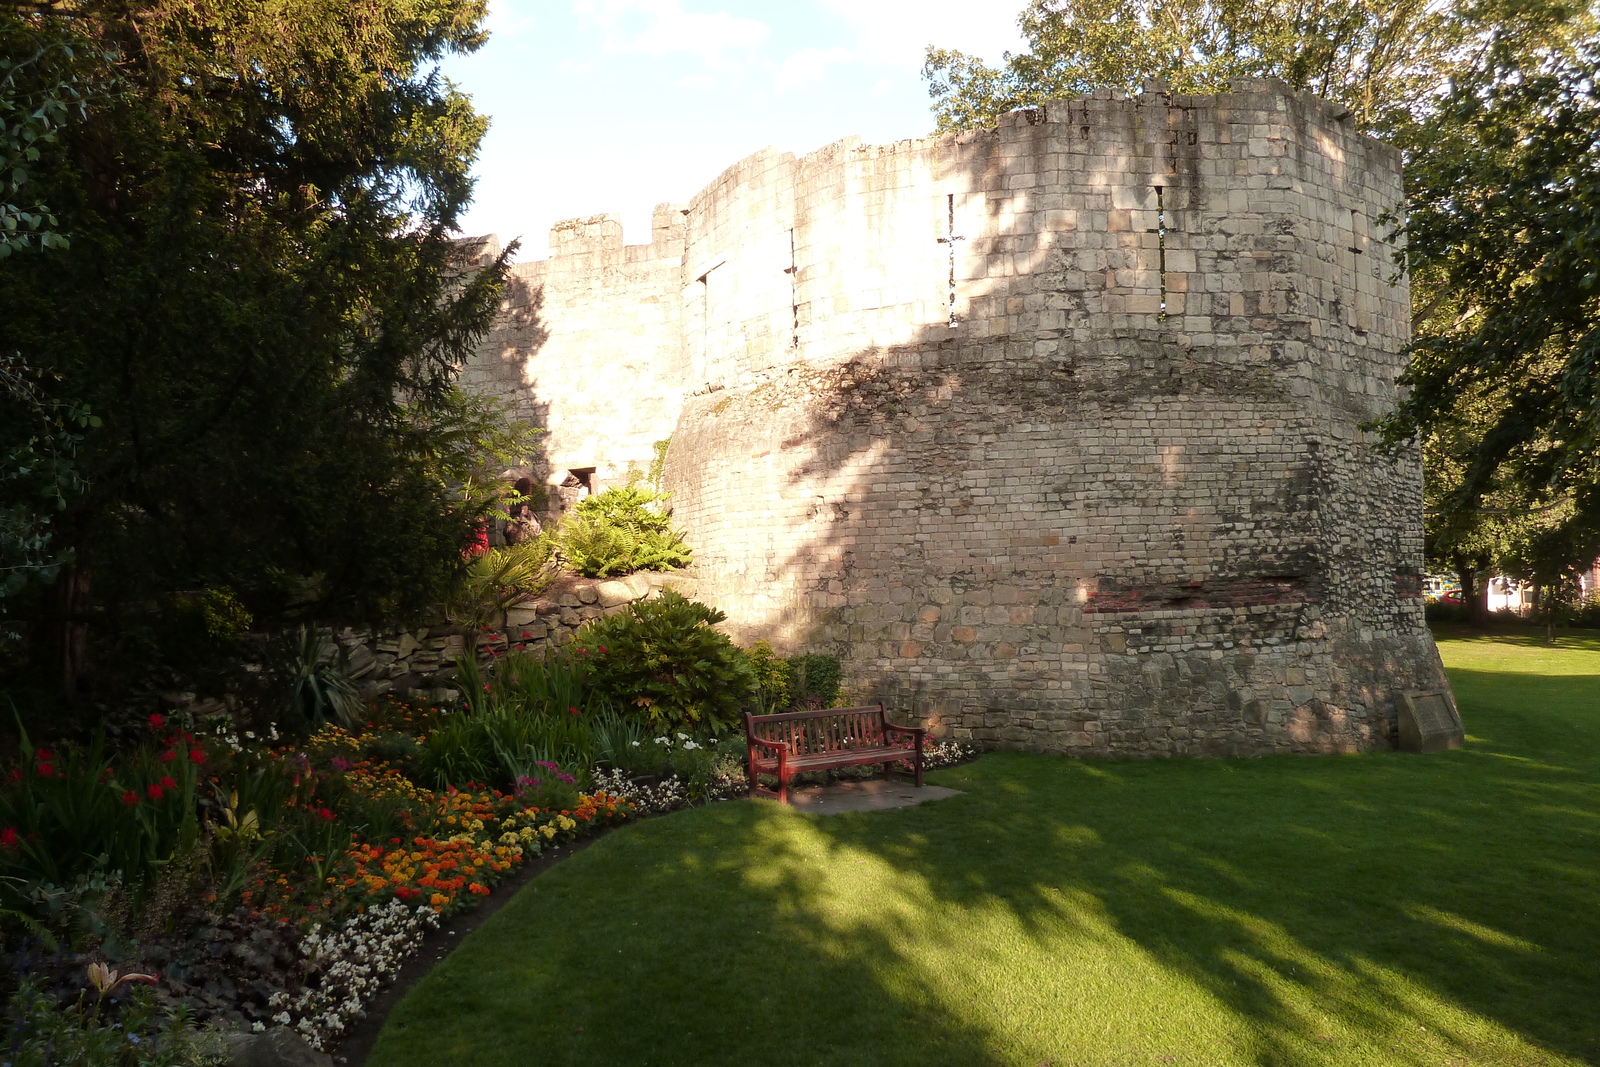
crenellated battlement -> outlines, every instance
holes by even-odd
[[[726,168],[685,206],[658,206],[650,245],[625,246],[615,215],[572,220],[552,228],[550,259],[518,267],[504,318],[471,370],[547,425],[546,476],[592,467],[602,483],[649,464],[652,442],[673,435],[666,476],[696,555],[702,595],[722,607],[741,636],[840,652],[855,686],[977,740],[1098,752],[1332,750],[1385,743],[1395,690],[1444,684],[1416,591],[1422,553],[1420,467],[1372,452],[1360,427],[1392,405],[1409,329],[1409,297],[1378,219],[1402,203],[1399,151],[1353,131],[1332,105],[1272,82],[1242,82],[1219,96],[1101,93],[1012,112],[996,128],[871,147],[850,137],[800,157],[767,149]]]

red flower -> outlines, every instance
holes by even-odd
[[[204,763],[206,759],[206,752],[202,749],[196,748],[190,750],[188,758],[193,763],[198,765]]]
[[[164,776],[159,783],[160,787],[165,790],[176,790],[177,784],[172,778]]]
[[[599,646],[598,651],[603,654],[606,653],[607,649],[606,646]]]
[[[158,758],[163,763],[170,763],[174,759],[176,755],[174,751],[169,749],[161,753]]]
[[[10,781],[15,782],[23,779],[24,775],[21,769],[17,768],[12,770],[10,774]]]
[[[163,796],[163,791],[161,785],[150,785],[146,791],[147,796],[153,801],[160,801]]]
[[[161,729],[165,724],[164,718],[159,714],[151,714],[148,718],[149,725],[154,729]]]
[[[138,795],[133,790],[127,790],[122,794],[121,801],[126,806],[135,806],[139,801]]]
[[[581,714],[579,709],[576,707],[569,707],[569,713],[575,716]]]
[[[35,753],[36,759],[42,762],[51,761],[55,758],[52,752],[46,749],[38,749]]]
[[[49,762],[40,762],[37,769],[38,773],[41,777],[52,777],[54,773],[53,764]]]
[[[315,814],[320,818],[326,821],[333,821],[335,817],[334,813],[325,806],[316,810]]]
[[[0,831],[0,847],[8,848],[15,848],[19,847],[19,840],[16,828],[7,826],[3,831]]]

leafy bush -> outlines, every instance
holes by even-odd
[[[753,711],[758,715],[786,710],[793,705],[794,668],[790,662],[777,656],[767,641],[761,640],[754,644],[747,654],[753,677]]]
[[[9,1067],[52,1067],[58,1063],[94,1067],[183,1067],[227,1063],[226,1047],[219,1032],[195,1030],[186,1015],[179,1013],[160,1014],[148,989],[135,989],[117,1013],[109,1010],[118,990],[110,988],[97,994],[85,993],[74,1006],[62,1006],[30,980],[25,980],[7,1007],[5,1043]],[[104,970],[101,978],[121,985],[129,979]]]
[[[842,677],[842,664],[837,657],[823,654],[809,653],[789,657],[787,662],[792,674],[791,697],[794,706],[825,708],[837,706],[839,700]]]
[[[556,545],[548,535],[515,545],[490,549],[467,561],[453,586],[446,604],[446,614],[468,637],[469,649],[477,633],[485,626],[504,626],[506,611],[519,601],[542,592],[556,577],[551,564]]]
[[[666,589],[654,600],[636,602],[623,612],[593,621],[578,632],[572,646],[587,662],[592,686],[626,711],[637,711],[657,731],[703,727],[726,730],[741,721],[742,704],[749,699],[755,680],[747,657],[713,626],[727,618],[722,612]]]
[[[668,570],[688,565],[693,555],[679,533],[673,529],[662,507],[668,495],[640,486],[636,481],[627,486],[614,487],[584,499],[561,523],[556,534],[559,551],[572,570],[591,578],[619,576],[641,570]]]

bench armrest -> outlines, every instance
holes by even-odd
[[[769,741],[751,736],[746,738],[751,747],[759,746],[768,749],[780,752],[789,752],[790,746],[786,743]]]
[[[886,732],[900,733],[905,734],[912,734],[920,741],[922,737],[926,732],[925,728],[915,727],[905,727],[896,725],[885,721],[883,725]]]

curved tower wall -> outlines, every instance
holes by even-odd
[[[685,217],[682,320],[686,396],[666,464],[677,519],[696,548],[701,596],[725,610],[738,637],[841,654],[855,696],[881,698],[962,738],[1090,753],[1165,754],[1348,750],[1387,744],[1396,690],[1446,685],[1421,609],[1421,475],[1415,457],[1382,457],[1360,426],[1391,408],[1409,323],[1408,295],[1376,219],[1402,202],[1399,152],[1351,131],[1324,102],[1260,81],[1215,97],[1098,94],[1013,113],[997,129],[875,147],[844,141],[802,158],[765,151],[734,166],[693,200]]]

